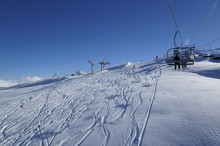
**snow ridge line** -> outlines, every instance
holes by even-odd
[[[149,120],[150,115],[153,103],[154,102],[157,90],[158,81],[161,75],[161,67],[159,70],[159,75],[157,77],[155,87],[154,89],[154,93],[151,99],[150,105],[149,105],[147,113],[145,119],[144,124],[141,131],[138,142],[138,146],[141,146],[143,139],[144,134],[146,130],[147,124]],[[156,69],[155,72],[156,74]]]

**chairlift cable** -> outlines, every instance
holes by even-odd
[[[202,47],[207,46],[215,42],[220,40],[220,37],[216,39],[207,43],[203,45],[197,47]]]
[[[179,33],[182,43],[183,43],[182,35],[181,34],[176,20],[175,17],[173,10],[171,5],[170,0],[167,0],[167,2],[169,6],[172,16],[173,19],[176,26],[177,30]]]
[[[220,0],[216,0],[209,14],[204,21],[204,23],[202,25],[197,37],[196,40],[197,41],[201,35],[206,25],[214,10],[216,6],[219,1]]]
[[[220,37],[208,43],[211,44],[219,40],[220,40]]]

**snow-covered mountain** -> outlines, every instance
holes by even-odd
[[[112,146],[121,145],[164,145],[168,146],[177,145],[220,145],[220,113],[219,109],[220,105],[220,63],[206,61],[196,62],[194,66],[189,66],[183,71],[175,71],[172,66],[168,66],[162,61],[152,61],[143,63],[129,64],[117,66],[101,72],[77,77],[68,77],[56,79],[44,80],[35,83],[18,86],[0,90],[0,145],[92,145],[96,146],[101,145],[108,145]]]
[[[14,86],[20,83],[16,82],[18,81],[8,80],[0,80],[0,88],[3,87],[9,87]]]
[[[22,78],[19,80],[0,80],[0,88],[6,87],[10,87],[15,86],[21,84],[25,84],[34,82],[42,80],[42,78],[34,76],[33,77],[29,76]]]

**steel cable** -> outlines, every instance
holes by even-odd
[[[183,43],[182,34],[181,36],[180,30],[178,26],[177,21],[176,21],[174,13],[171,5],[170,0],[167,0],[167,2],[169,6],[172,16],[173,19],[176,26],[177,30],[179,33],[181,40],[182,44]]]

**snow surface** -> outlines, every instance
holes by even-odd
[[[190,66],[183,71],[176,71],[171,67],[160,61],[148,62],[116,66],[104,71],[77,77],[68,77],[56,79],[44,80],[35,83],[18,86],[0,90],[0,145],[86,145],[109,145],[113,146],[120,145],[156,145],[160,146],[185,145],[220,145],[220,113],[219,109],[220,105],[220,76],[219,72],[220,67],[220,63],[215,63],[208,61],[196,62],[194,66]]]

